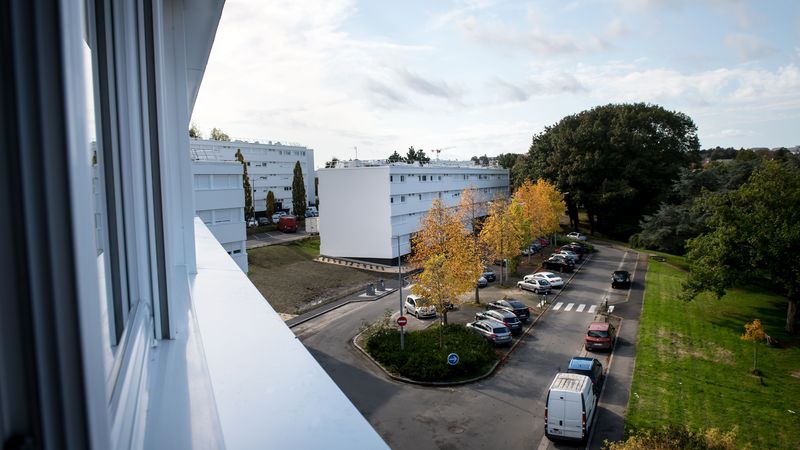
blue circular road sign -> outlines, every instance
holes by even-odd
[[[452,353],[448,355],[447,360],[448,364],[451,365],[456,365],[459,361],[459,357],[456,353]]]

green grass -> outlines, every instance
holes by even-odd
[[[665,264],[650,259],[646,282],[645,301],[641,319],[636,364],[627,419],[627,431],[671,425],[686,425],[695,430],[711,428],[726,430],[738,427],[737,439],[740,446],[750,443],[757,449],[800,449],[800,339],[786,335],[783,331],[786,307],[786,299],[755,288],[731,290],[721,301],[704,294],[688,304],[676,299],[686,274],[669,264],[683,266],[681,258],[671,256]],[[760,318],[766,332],[784,343],[784,348],[774,348],[758,343],[758,367],[763,373],[763,379],[752,375],[753,343],[740,340],[745,323]]]
[[[405,350],[399,350],[399,330],[393,327],[384,326],[380,328],[366,340],[366,350],[389,371],[417,381],[458,381],[473,378],[485,373],[497,359],[495,349],[483,338],[469,331],[463,325],[451,324],[444,327],[444,346],[439,349],[439,326],[435,325],[422,330],[405,333]],[[459,354],[460,362],[456,365],[448,365],[447,356],[451,353]]]

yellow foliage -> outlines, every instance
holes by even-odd
[[[505,259],[517,256],[524,245],[527,245],[531,238],[530,226],[523,206],[516,198],[509,202],[504,199],[495,199],[490,207],[488,216],[479,235],[480,241],[488,248],[489,256],[495,259]]]
[[[565,205],[563,195],[554,185],[540,178],[535,184],[526,179],[521,186],[515,191],[513,197],[522,204],[530,225],[530,232],[532,236],[542,236],[557,232],[560,228],[559,219],[563,213]]]
[[[766,335],[759,319],[754,319],[751,323],[745,324],[745,333],[741,337],[742,340],[753,341],[762,341],[766,339]]]
[[[412,241],[413,251],[411,262],[425,270],[417,277],[417,282],[412,288],[412,292],[423,297],[423,304],[433,304],[442,316],[446,313],[445,307],[448,302],[457,303],[460,295],[473,289],[482,271],[481,262],[469,233],[465,228],[456,212],[444,207],[440,199],[435,199],[430,210],[421,222],[421,228]]]

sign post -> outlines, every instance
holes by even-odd
[[[403,286],[402,267],[402,263],[400,249],[400,235],[397,235],[398,266],[399,295],[400,299],[399,308],[399,312],[400,316],[398,319],[398,324],[400,327],[400,345],[401,351],[404,350],[404,327],[405,323],[400,325],[400,318],[406,319],[403,315]]]
[[[402,328],[406,326],[407,322],[407,318],[404,316],[400,316],[396,321],[397,324]]]

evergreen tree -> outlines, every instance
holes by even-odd
[[[271,190],[267,192],[266,203],[266,214],[269,220],[272,221],[272,216],[275,212],[275,198],[274,194]]]
[[[243,186],[245,198],[245,218],[248,219],[254,218],[253,194],[249,178],[247,164],[240,149],[237,149],[235,157],[243,166]]]
[[[304,217],[305,215],[307,205],[305,187],[301,166],[299,161],[297,161],[294,168],[294,176],[292,186],[293,214],[299,217]]]

